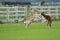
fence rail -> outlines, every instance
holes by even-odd
[[[24,18],[27,12],[27,6],[20,6],[20,7],[16,6],[15,7],[8,7],[8,6],[7,7],[0,7],[0,20],[3,20],[3,21],[5,20],[5,21],[14,21],[15,20],[21,21],[24,20]],[[10,9],[14,9],[14,10],[10,10]],[[3,17],[6,17],[5,19]],[[21,16],[24,16],[24,17]],[[5,10],[4,10],[5,9]],[[23,10],[22,10],[23,9]],[[21,17],[22,17],[22,18]]]
[[[0,20],[3,19],[4,20],[13,21],[18,19],[20,21],[24,20],[25,17],[26,19],[27,13],[30,13],[26,10],[28,10],[28,7],[26,6],[20,6],[10,7],[6,6],[8,7],[0,7]],[[34,9],[35,8],[39,9],[38,10],[38,11],[43,12],[47,12],[48,14],[49,15],[53,18],[60,19],[60,6],[30,6],[29,12],[30,11],[31,13]],[[10,10],[11,9],[13,10]],[[55,17],[52,17],[53,16]],[[1,17],[2,17],[2,18],[1,19]],[[4,17],[6,18],[3,18]]]
[[[60,19],[59,15],[60,17],[60,6],[32,6],[29,8],[31,8],[30,12],[32,12],[34,8],[40,9],[37,11],[43,12],[47,12],[49,14],[47,15],[54,16],[54,18],[59,19]],[[53,17],[52,16],[52,18],[53,18]]]

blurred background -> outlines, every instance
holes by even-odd
[[[24,22],[22,21],[26,20],[26,17],[29,13],[33,12],[33,8],[37,8],[39,12],[40,11],[43,12],[43,11],[48,13],[48,15],[50,15],[53,21],[54,20],[60,20],[60,0],[0,0],[0,22],[5,22],[3,23],[8,22]],[[40,15],[39,13],[37,16]]]

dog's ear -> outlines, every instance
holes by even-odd
[[[36,8],[34,8],[34,12],[38,12],[38,9]]]
[[[43,12],[47,15],[49,13],[47,12]]]

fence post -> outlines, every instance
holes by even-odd
[[[25,12],[24,13],[25,15],[24,20],[26,20],[27,16],[27,12],[28,14],[27,9],[28,11],[27,6],[25,6],[24,10]]]
[[[9,9],[8,5],[6,5],[7,7],[7,16],[6,19],[7,17],[7,22],[9,22]]]
[[[40,12],[43,12],[43,8],[42,7],[44,6],[40,6]]]
[[[50,11],[51,12],[50,10],[50,6],[48,6],[48,15],[52,16],[51,15]]]
[[[56,19],[58,19],[58,7],[56,7]]]
[[[18,6],[16,6],[14,7],[15,11],[14,10],[15,16],[14,21],[17,22],[18,22]]]

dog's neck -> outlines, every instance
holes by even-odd
[[[44,11],[43,13],[42,11],[41,15],[45,17]]]
[[[33,15],[34,17],[37,12],[33,12],[29,14],[28,15],[26,19],[29,20],[32,18],[33,18]]]

